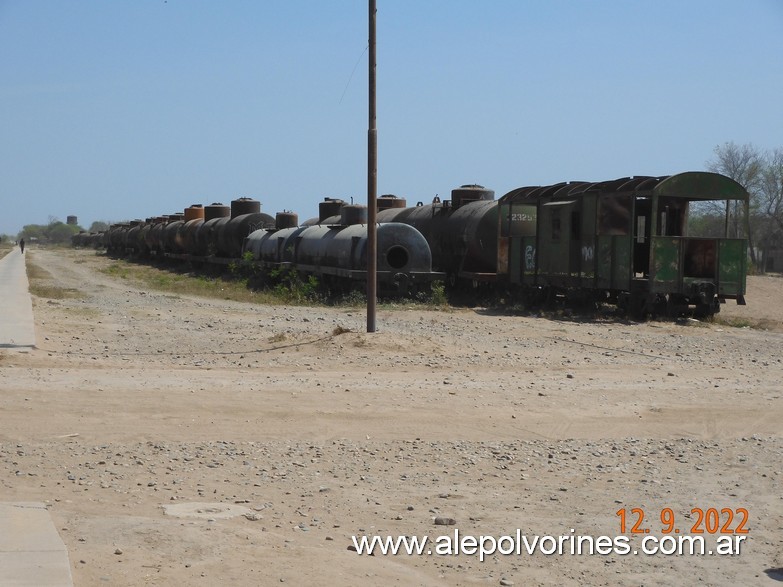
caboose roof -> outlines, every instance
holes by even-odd
[[[638,197],[670,197],[688,200],[734,200],[747,201],[749,198],[747,190],[737,182],[720,174],[708,172],[686,172],[668,176],[635,176],[600,182],[566,182],[545,186],[526,186],[510,191],[499,199],[500,204],[519,203],[534,203],[543,200],[570,198],[588,194],[632,194]]]

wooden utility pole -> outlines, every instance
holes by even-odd
[[[377,140],[376,117],[376,0],[369,0],[369,87],[368,162],[367,200],[368,212],[367,265],[367,332],[371,333],[376,331],[377,264]]]

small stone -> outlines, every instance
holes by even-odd
[[[437,516],[439,517],[435,517],[434,522],[435,525],[454,525],[458,522],[453,518],[445,517]]]
[[[501,578],[499,584],[502,586],[507,587],[511,587],[515,584],[510,580],[505,578]]]
[[[123,553],[123,552],[120,548],[116,548],[114,552],[115,555],[122,555]]]

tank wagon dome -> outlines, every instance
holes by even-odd
[[[378,212],[389,209],[396,209],[405,208],[407,205],[407,200],[403,197],[399,197],[392,194],[380,195],[376,200]]]
[[[204,219],[205,212],[204,208],[201,204],[194,204],[184,209],[184,220],[187,222],[196,219]]]
[[[495,190],[487,189],[483,186],[476,184],[466,184],[452,190],[451,197],[452,207],[457,208],[466,203],[476,201],[481,201],[485,200],[489,201],[495,199]]]
[[[288,211],[282,211],[276,213],[275,220],[275,228],[277,229],[290,228],[298,226],[298,216],[296,213]]]
[[[221,203],[213,203],[204,207],[204,218],[205,222],[218,218],[227,217],[231,217],[231,208]]]
[[[339,215],[342,207],[348,203],[342,199],[326,197],[323,201],[319,203],[319,208],[318,223],[323,223],[328,218]]]
[[[252,198],[242,197],[231,201],[231,219],[241,215],[248,214],[259,213],[261,209],[261,204],[259,201]]]
[[[340,211],[342,207],[349,203],[344,200],[339,198],[325,197],[323,201],[318,204],[319,211],[317,217],[309,218],[301,223],[302,226],[312,226],[322,224],[340,224]]]
[[[340,224],[343,226],[347,226],[359,224],[367,224],[368,216],[368,211],[367,206],[350,204],[351,205],[344,205],[340,210]]]

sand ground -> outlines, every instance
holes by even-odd
[[[145,291],[98,271],[112,261],[91,251],[30,250],[29,259],[50,273],[54,284],[74,290],[75,298],[34,298],[38,348],[27,352],[0,350],[0,501],[45,501],[68,549],[75,585],[673,585],[776,585],[783,557],[783,278],[749,277],[748,306],[726,305],[721,315],[764,328],[738,328],[719,323],[557,319],[496,314],[479,308],[444,311],[381,308],[376,334],[366,334],[364,309],[262,306]],[[633,507],[642,509],[652,536],[662,537],[661,512],[670,507],[681,534],[690,534],[699,509],[729,509],[737,515],[727,528],[736,528],[746,508],[749,532],[738,556],[497,554],[480,563],[477,556],[361,556],[349,549],[352,535],[484,535],[619,536],[622,508],[634,523]],[[631,546],[638,549],[644,536],[627,530]],[[435,517],[453,518],[454,526],[434,525]]]

